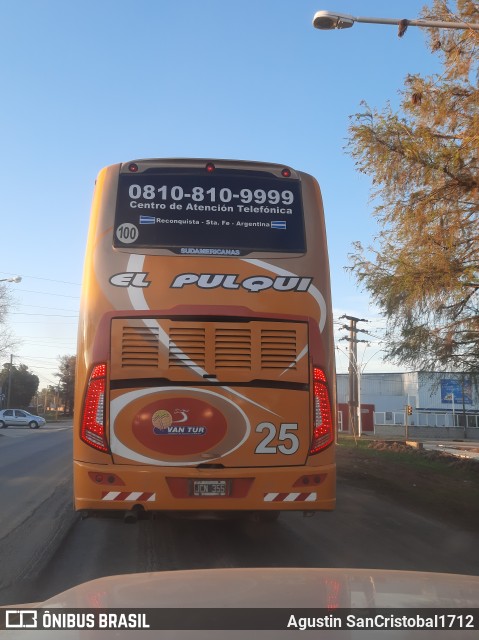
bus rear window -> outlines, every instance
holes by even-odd
[[[304,225],[300,183],[297,179],[280,178],[273,175],[226,172],[209,175],[191,172],[156,172],[141,174],[120,174],[115,220],[114,247],[127,249],[141,248],[168,249],[178,254],[243,255],[253,252],[305,253]]]

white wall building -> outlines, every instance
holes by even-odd
[[[479,427],[479,380],[475,383],[468,374],[440,372],[404,372],[400,373],[365,373],[361,375],[360,386],[360,398],[366,431],[373,429],[373,424],[404,424],[404,414],[407,404],[412,407],[412,415],[409,419],[409,424],[419,426],[464,426],[465,421],[469,427]],[[337,403],[342,414],[344,429],[348,430],[348,420],[347,416],[349,395],[349,374],[337,374]]]

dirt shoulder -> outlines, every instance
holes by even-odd
[[[421,513],[468,530],[479,532],[479,461],[460,458],[440,452],[416,449],[403,443],[378,441],[360,441],[357,445],[353,439],[342,437],[337,448],[337,460],[338,482],[346,480],[373,490]]]

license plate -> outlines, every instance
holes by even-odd
[[[227,496],[227,480],[194,480],[193,487],[193,492],[194,496]]]

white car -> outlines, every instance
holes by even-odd
[[[16,409],[8,409],[0,411],[0,428],[5,428],[9,426],[28,426],[33,429],[36,429],[46,424],[46,420],[42,417],[30,413],[24,410]]]
[[[87,637],[93,640],[135,640],[142,637],[166,640],[210,640],[217,637],[226,640],[296,640],[300,630],[316,631],[303,637],[327,640],[361,640],[372,637],[381,640],[437,640],[438,630],[447,630],[447,640],[464,640],[478,636],[471,631],[477,630],[477,608],[479,604],[479,576],[405,571],[390,571],[373,569],[273,568],[182,569],[181,570],[131,574],[99,578],[69,589],[45,601],[6,608],[6,630],[2,631],[3,640],[49,640],[53,637],[57,640],[82,640]],[[55,628],[51,622],[55,617],[58,621]],[[33,636],[25,629],[35,629]],[[144,634],[139,629],[151,631]]]

